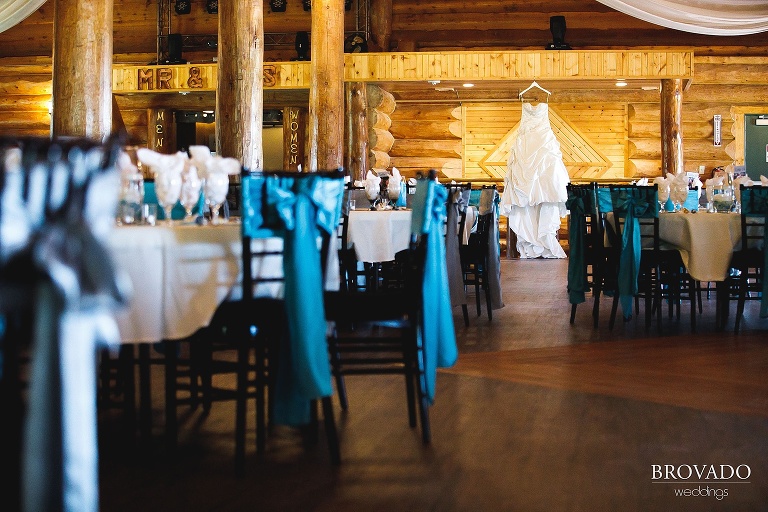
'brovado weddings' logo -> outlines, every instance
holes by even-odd
[[[713,483],[721,482],[725,483],[733,480],[746,481],[751,477],[751,469],[747,464],[742,464],[735,467],[731,465],[690,465],[686,464],[676,465],[660,465],[652,464],[652,480],[656,480],[686,482],[691,480],[702,481],[709,481]]]
[[[651,464],[651,479],[653,484],[672,484],[674,496],[684,498],[713,497],[719,501],[729,496],[729,490],[726,486],[738,484],[750,484],[749,479],[751,475],[751,467],[745,464],[735,466],[727,464],[716,465],[708,464],[685,464],[675,465],[667,464],[663,465]]]

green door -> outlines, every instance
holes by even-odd
[[[761,175],[768,176],[768,114],[745,114],[745,164],[747,173],[750,179],[759,181]]]

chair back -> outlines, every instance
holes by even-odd
[[[566,207],[570,211],[569,220],[569,252],[568,285],[569,299],[572,304],[584,302],[585,293],[591,286],[590,281],[598,280],[604,263],[604,233],[598,210],[596,182],[580,185],[572,184],[567,184],[567,198]],[[591,266],[591,273],[587,268]]]

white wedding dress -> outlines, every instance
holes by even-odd
[[[566,216],[567,184],[570,178],[563,162],[559,144],[549,122],[547,103],[540,103],[536,106],[524,102],[517,138],[510,152],[500,208],[501,214],[508,217],[509,228],[517,235],[517,249],[522,258],[566,258],[565,254],[557,239],[557,232],[560,226],[560,218]]]

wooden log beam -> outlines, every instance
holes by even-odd
[[[372,41],[368,42],[372,45],[371,51],[389,52],[391,48],[393,5],[393,0],[371,0],[370,8],[371,12],[370,18],[371,22],[371,35]]]
[[[218,23],[218,87],[216,97],[216,133],[218,154],[225,157],[233,157],[240,161],[245,168],[255,170],[263,168],[263,150],[262,131],[263,109],[263,72],[262,68],[264,48],[263,0],[230,0],[219,4]]]
[[[683,87],[681,79],[663,79],[661,83],[661,147],[662,171],[665,175],[669,173],[676,174],[684,171],[683,153],[682,108]]]
[[[358,179],[363,180],[369,167],[369,146],[368,127],[367,88],[364,83],[354,82],[349,85],[349,101],[348,116],[350,120],[349,147],[347,171],[352,180]]]
[[[312,0],[311,67],[309,113],[309,171],[337,169],[343,167],[344,103],[344,53],[343,49],[344,29],[344,0]]]
[[[109,0],[54,0],[54,10],[52,92],[53,115],[52,130],[54,136],[72,136],[102,139],[110,134],[112,127],[112,64],[113,2]]]

